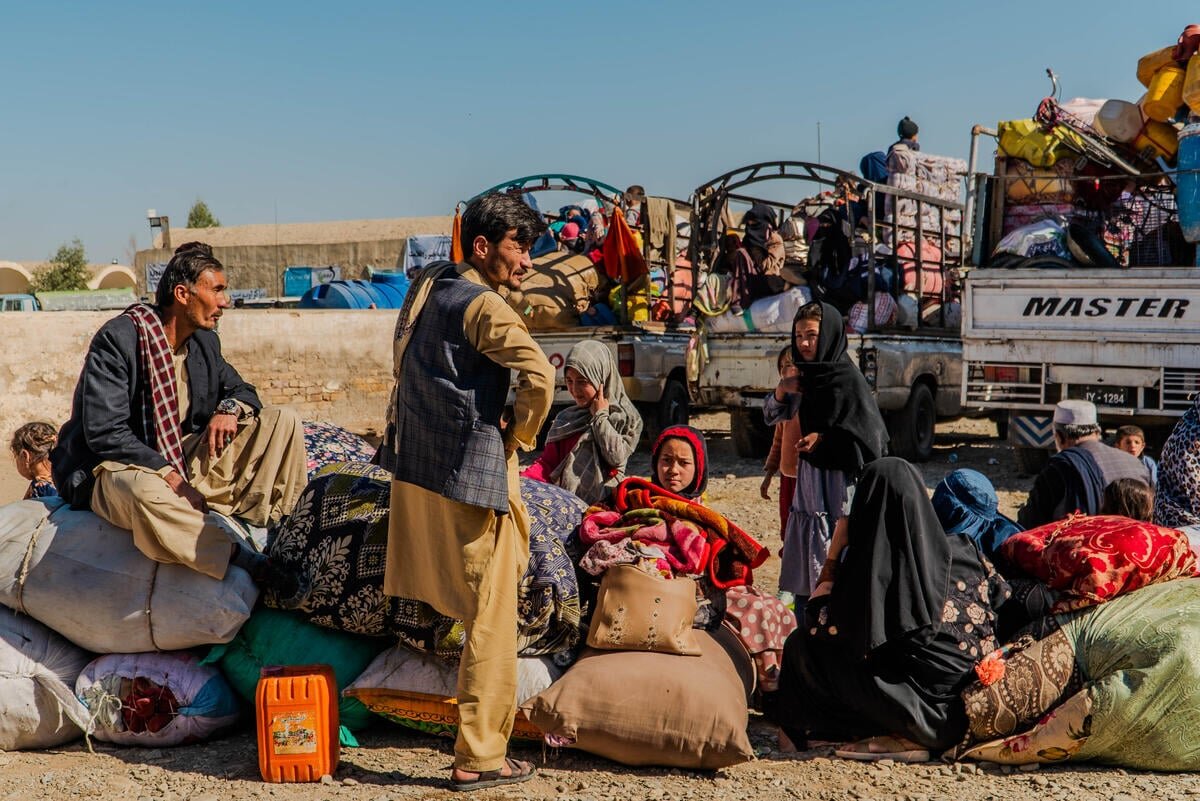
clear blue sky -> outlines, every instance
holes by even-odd
[[[4,3],[0,69],[0,259],[45,259],[62,243],[79,236],[91,261],[126,260],[131,235],[142,249],[151,239],[144,212],[151,207],[180,225],[199,196],[226,225],[451,213],[453,202],[503,180],[535,172],[575,172],[621,186],[642,182],[651,193],[684,197],[705,180],[745,163],[776,158],[816,160],[816,122],[822,125],[822,159],[838,167],[855,168],[861,154],[888,146],[903,115],[919,121],[924,150],[966,157],[971,125],[1031,115],[1048,86],[1043,70],[1053,65],[1068,96],[1138,98],[1135,63],[1142,54],[1172,43],[1186,23],[1200,21],[1195,2],[1118,3],[1111,0],[840,2],[719,3],[698,2],[302,2],[131,3],[109,2]]]

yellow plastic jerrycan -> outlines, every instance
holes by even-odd
[[[1154,75],[1163,67],[1174,64],[1173,52],[1176,45],[1171,45],[1143,56],[1137,63],[1137,78],[1142,85],[1148,88]]]
[[[1177,154],[1179,145],[1178,138],[1178,132],[1175,126],[1166,123],[1150,120],[1144,127],[1132,144],[1133,148],[1141,154],[1148,149],[1153,150],[1153,157],[1161,156],[1169,162],[1173,162]]]
[[[1195,54],[1189,60],[1182,93],[1183,101],[1194,114],[1200,114],[1200,54]]]
[[[1184,69],[1172,64],[1157,71],[1151,80],[1143,108],[1148,118],[1160,122],[1166,122],[1172,118],[1183,103],[1183,92],[1186,73]]]

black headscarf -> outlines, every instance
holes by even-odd
[[[770,206],[756,202],[745,214],[743,218],[746,234],[744,243],[748,246],[754,246],[765,249],[769,235],[772,231],[777,229],[775,212]]]
[[[871,391],[858,367],[850,360],[844,322],[840,313],[830,304],[821,302],[822,313],[816,358],[812,363],[802,360],[796,340],[795,328],[806,305],[798,311],[792,327],[792,354],[794,362],[799,369],[802,394],[799,417],[803,433],[818,432],[823,436],[815,450],[801,456],[817,468],[842,470],[854,478],[865,465],[886,454],[888,433]]]
[[[974,588],[986,573],[977,547],[962,535],[946,535],[928,497],[923,480],[913,466],[900,458],[886,457],[867,465],[858,483],[848,523],[848,546],[830,600],[830,618],[835,621],[856,655],[864,657],[881,646],[922,628],[940,626],[951,583],[961,581]]]

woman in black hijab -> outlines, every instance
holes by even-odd
[[[943,533],[922,481],[914,467],[898,458],[882,458],[863,469],[849,518],[845,553],[833,553],[832,590],[809,601],[804,624],[787,640],[779,690],[764,703],[767,713],[797,744],[812,736],[843,741],[869,737],[838,750],[838,755],[855,759],[920,761],[961,741],[967,723],[959,693],[973,675],[973,666],[997,646],[993,632],[996,606],[1006,600],[1009,589],[967,537]]]
[[[765,421],[772,425],[798,416],[802,436],[797,446],[796,480],[781,557],[780,590],[794,594],[797,612],[801,611],[804,599],[819,589],[821,573],[832,544],[844,540],[844,522],[855,481],[864,466],[886,453],[887,431],[867,383],[847,352],[847,339],[841,314],[830,304],[814,302],[800,308],[793,323],[792,356],[800,376],[783,380],[764,405]]]

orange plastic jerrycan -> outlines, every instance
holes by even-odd
[[[332,666],[320,664],[301,666],[269,666],[262,669],[256,692],[256,714],[259,763],[262,778],[268,782],[317,782],[324,774],[332,775],[337,769],[340,754],[337,686]]]

